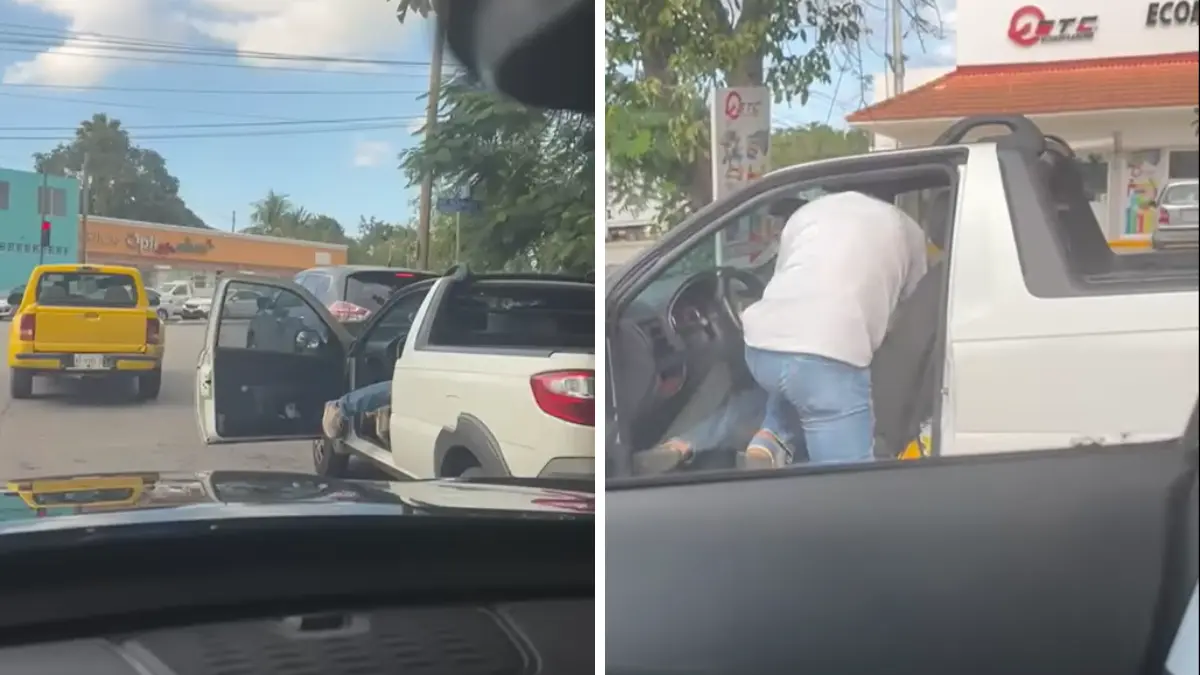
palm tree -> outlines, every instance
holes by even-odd
[[[250,217],[252,225],[244,230],[248,233],[279,236],[287,233],[290,218],[297,211],[287,195],[276,193],[270,189],[267,196],[255,203]]]

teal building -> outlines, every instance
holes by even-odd
[[[45,207],[45,218],[51,225],[50,245],[44,252],[44,263],[78,262],[80,198],[79,182],[75,179],[57,176],[45,176],[34,172],[12,170],[0,167],[0,292],[25,283],[40,257],[42,212]]]

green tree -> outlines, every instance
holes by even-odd
[[[869,140],[867,134],[860,130],[850,130],[836,129],[823,123],[812,123],[808,125],[777,130],[772,133],[770,153],[772,168],[781,168],[818,160],[863,153],[869,151]]]
[[[34,155],[34,171],[82,179],[86,163],[90,178],[90,201],[88,214],[202,228],[207,227],[199,217],[189,209],[179,194],[179,181],[168,171],[165,159],[155,151],[137,147],[119,121],[104,114],[96,114],[80,123],[72,142],[60,144],[50,151]]]
[[[659,204],[667,221],[710,202],[712,197],[707,100],[714,88],[728,86],[767,86],[776,103],[798,99],[804,104],[814,83],[829,82],[838,51],[857,54],[860,42],[867,33],[863,4],[855,1],[785,0],[606,0],[606,168],[618,201],[635,207],[653,202]],[[931,0],[904,0],[904,10],[919,33],[933,27],[921,18],[935,2]]]
[[[329,216],[310,213],[305,208],[295,205],[287,195],[270,190],[264,198],[253,204],[250,216],[251,225],[244,229],[244,233],[339,244],[346,244],[349,240],[341,224],[335,219]]]
[[[453,261],[455,230],[460,230],[463,261],[482,269],[561,271],[583,272],[594,268],[594,126],[591,118],[571,113],[531,109],[479,89],[460,79],[447,82],[440,91],[439,122],[434,133],[427,133],[419,146],[401,153],[401,167],[415,186],[430,172],[440,192],[447,193],[465,185],[483,206],[478,214],[463,214],[457,227],[453,216],[439,217],[432,231],[451,247],[448,263]],[[431,242],[431,254],[439,245]]]

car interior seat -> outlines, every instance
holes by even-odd
[[[933,361],[939,328],[942,296],[948,265],[944,259],[931,264],[909,297],[901,301],[897,307],[886,335],[874,355],[871,366],[872,397],[875,422],[875,456],[882,458],[896,458],[920,432],[921,424],[932,416],[936,381]],[[953,221],[951,191],[946,190],[936,194],[927,207],[924,228],[929,239],[936,246],[945,250],[950,227]]]
[[[132,302],[132,298],[128,291],[123,287],[119,286],[111,286],[105,289],[103,298],[106,303],[121,304]]]

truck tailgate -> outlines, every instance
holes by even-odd
[[[145,350],[148,317],[145,310],[134,308],[36,306],[34,310],[36,325],[33,350],[40,352],[102,353],[139,353]]]

